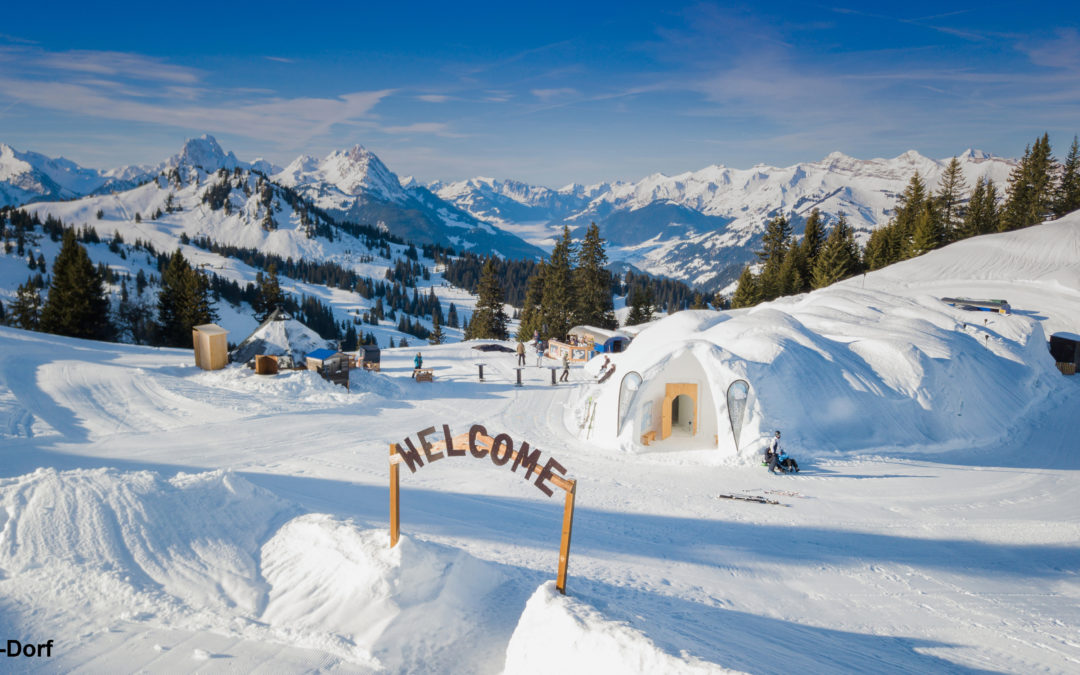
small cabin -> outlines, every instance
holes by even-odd
[[[306,361],[307,369],[316,372],[325,379],[332,382],[349,388],[349,357],[344,353],[327,348],[323,348],[312,351],[306,355]]]
[[[229,361],[229,354],[227,338],[228,334],[227,330],[215,324],[203,324],[192,328],[195,361],[197,366],[205,370],[214,370],[223,369]]]
[[[358,366],[368,370],[373,370],[377,372],[380,370],[381,354],[380,348],[376,345],[360,345],[358,348],[356,361]]]
[[[631,341],[631,337],[622,332],[589,326],[577,326],[572,328],[569,334],[572,340],[578,343],[591,344],[594,354],[601,354],[620,353],[626,350]]]
[[[1070,375],[1075,374],[1080,363],[1080,335],[1069,333],[1056,333],[1050,336],[1049,349],[1051,354],[1055,361],[1058,368],[1063,374]]]

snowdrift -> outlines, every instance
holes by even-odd
[[[167,480],[150,471],[124,473],[112,469],[67,471],[41,469],[29,475],[0,480],[0,595],[13,599],[22,626],[32,626],[35,617],[48,612],[50,628],[71,636],[108,629],[94,623],[108,617],[320,650],[367,670],[415,670],[420,667],[468,663],[470,650],[501,663],[503,655],[476,650],[477,632],[491,628],[477,618],[487,614],[502,616],[486,596],[507,579],[500,570],[457,549],[403,537],[392,550],[386,529],[366,529],[321,513],[298,515],[295,506],[227,471],[179,475]]]
[[[505,672],[509,675],[544,675],[554,673],[679,673],[687,675],[729,673],[735,672],[684,654],[676,657],[661,650],[644,635],[624,623],[610,620],[594,608],[579,600],[559,594],[551,582],[540,587],[529,600],[508,647]]]

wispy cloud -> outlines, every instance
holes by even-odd
[[[923,28],[928,30],[942,33],[972,41],[985,41],[991,39],[991,35],[986,34],[968,29],[963,29],[931,23],[940,19],[966,14],[969,10],[955,11],[914,18],[906,18],[841,7],[833,7],[832,11],[839,14],[845,14],[858,16]]]
[[[451,131],[449,125],[445,123],[435,122],[421,122],[405,125],[383,126],[378,126],[377,129],[385,133],[394,135],[411,134],[431,134],[447,138],[464,138],[466,135]]]
[[[542,101],[549,102],[558,99],[575,96],[578,94],[577,89],[566,87],[560,88],[536,89],[531,90],[531,94]]]
[[[443,103],[452,100],[453,97],[443,94],[422,94],[415,97],[418,100],[431,103]]]
[[[114,76],[159,82],[173,82],[192,85],[201,79],[201,72],[195,69],[169,64],[163,60],[138,54],[116,52],[81,50],[72,50],[63,52],[39,54],[34,61],[34,65],[50,69]]]
[[[1031,61],[1037,65],[1080,72],[1080,32],[1073,28],[1057,30],[1054,38],[1040,41],[1023,41],[1017,46],[1021,51],[1027,54]]]
[[[0,70],[0,95],[37,108],[99,118],[171,126],[193,131],[225,133],[267,141],[297,143],[328,133],[337,124],[376,126],[371,110],[394,90],[358,91],[323,97],[284,98],[264,89],[231,90],[212,87],[205,83],[205,72],[138,54],[86,51],[47,52],[36,48],[0,47],[0,63],[17,63],[20,67]]]
[[[293,59],[284,57],[276,56],[265,55],[264,58],[271,61],[282,63],[291,64],[297,62]]]

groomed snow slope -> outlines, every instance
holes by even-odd
[[[875,277],[761,308],[723,318],[692,312],[660,322],[637,342],[673,359],[682,346],[660,338],[671,330],[733,331],[725,349],[747,363],[790,358],[802,371],[788,385],[841,387],[837,364],[884,386],[889,356],[839,358],[841,346],[893,333],[913,341],[911,361],[896,362],[898,383],[914,362],[933,375],[891,390],[888,411],[902,420],[925,414],[940,427],[906,431],[894,420],[880,424],[911,435],[903,442],[850,433],[840,448],[809,417],[796,417],[789,442],[804,470],[796,476],[769,476],[760,466],[675,443],[635,455],[577,438],[571,402],[593,386],[588,368],[574,368],[569,385],[551,386],[548,370],[530,364],[515,388],[514,355],[474,351],[468,342],[421,349],[435,382],[411,381],[413,348],[382,351],[382,373],[355,372],[349,392],[306,371],[265,378],[239,367],[208,373],[195,369],[190,351],[95,343],[0,328],[0,636],[36,642],[56,639],[53,658],[15,663],[17,669],[178,672],[654,672],[1071,672],[1080,667],[1080,532],[1074,414],[1080,407],[1080,382],[1033,361],[1043,324],[1072,322],[1076,288],[1046,286],[1032,315],[1007,292],[1019,315],[969,323],[992,340],[955,328],[965,315],[938,308],[912,272],[892,290]],[[429,426],[447,424],[459,434],[475,421],[540,449],[578,481],[567,598],[552,592],[563,507],[561,492],[549,500],[518,474],[468,455],[436,462],[402,476],[402,543],[392,551],[387,544],[387,446]],[[993,407],[1002,428],[968,448],[971,428],[946,426],[947,404],[958,393]],[[1015,367],[1023,392],[1043,398],[1009,408],[998,371]],[[942,249],[939,269],[958,269],[963,246]],[[775,505],[716,499],[722,493],[770,498]],[[953,372],[934,348],[970,363]],[[784,400],[780,406],[798,416],[812,405]],[[763,391],[760,409],[771,416],[776,403]],[[865,315],[867,299],[878,303],[882,318]],[[927,266],[922,284],[941,282]]]

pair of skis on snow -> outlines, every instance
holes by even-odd
[[[775,505],[785,505],[776,500],[764,496],[741,494],[720,494],[716,498]],[[804,498],[800,493],[792,491],[770,490],[762,490],[768,494],[773,494],[793,497]]]

